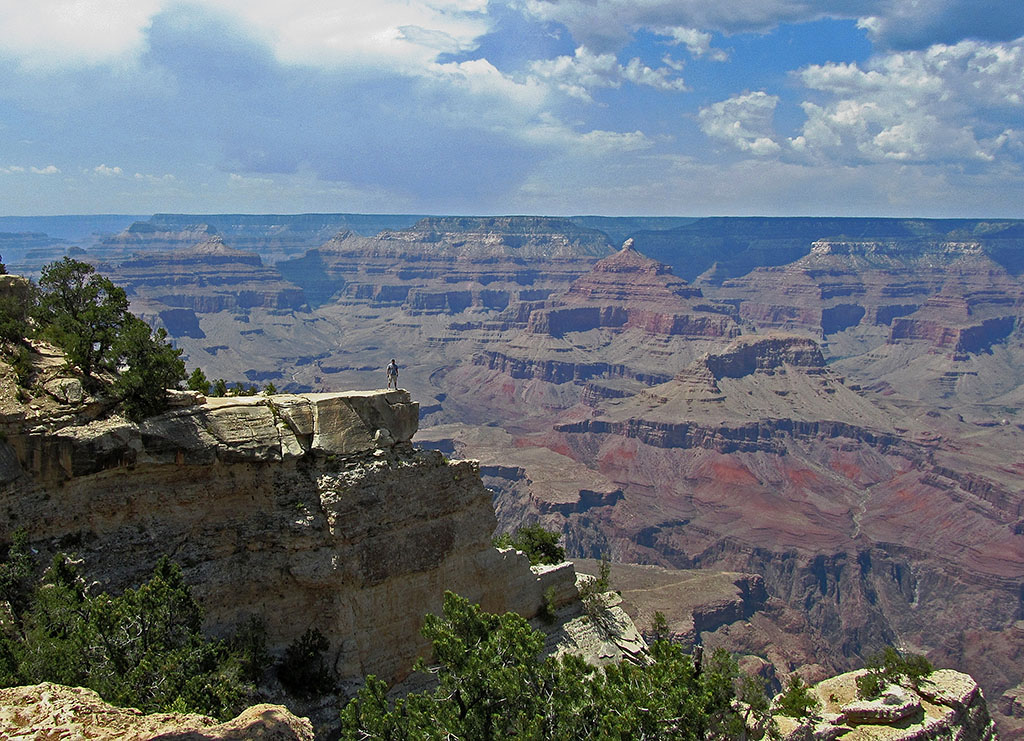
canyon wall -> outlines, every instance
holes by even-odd
[[[71,551],[81,558],[87,579],[114,591],[144,580],[161,553],[177,560],[206,613],[207,630],[222,634],[254,614],[265,622],[271,649],[278,652],[309,628],[316,627],[330,639],[333,665],[340,677],[354,681],[369,673],[394,681],[403,678],[426,645],[418,632],[425,612],[439,612],[444,590],[453,590],[493,612],[513,610],[532,618],[545,603],[545,590],[554,586],[557,607],[576,600],[575,575],[570,564],[534,571],[520,552],[494,549],[489,542],[495,525],[490,493],[482,486],[474,461],[447,461],[440,453],[414,449],[409,442],[418,425],[418,406],[404,390],[201,400],[187,391],[176,394],[174,410],[136,425],[115,417],[86,423],[90,401],[79,398],[79,404],[6,406],[0,448],[0,507],[5,513],[0,539],[9,540],[14,529],[23,528],[39,552]]]

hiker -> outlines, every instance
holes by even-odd
[[[397,390],[398,388],[398,367],[395,359],[393,357],[386,369],[387,381],[387,388],[391,389],[393,383],[393,388]]]

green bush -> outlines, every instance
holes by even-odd
[[[179,567],[165,557],[159,561],[149,581],[118,596],[89,594],[74,562],[59,554],[44,573],[42,585],[32,591],[24,609],[10,629],[0,632],[0,683],[7,686],[47,681],[91,688],[112,704],[139,708],[145,711],[188,711],[229,719],[258,698],[251,678],[257,674],[253,661],[268,662],[265,654],[233,650],[232,644],[207,639],[201,634],[202,612],[184,581]],[[16,544],[11,547],[0,574],[22,573],[24,568],[14,556]],[[12,580],[4,579],[8,595]]]
[[[293,693],[302,696],[312,696],[332,692],[335,684],[333,675],[325,660],[330,647],[328,639],[316,628],[310,628],[287,648],[285,656],[278,668],[278,676],[287,689]]]
[[[525,553],[530,560],[531,565],[548,564],[556,564],[565,561],[565,550],[557,544],[561,536],[558,532],[545,530],[541,525],[529,525],[519,528],[514,534],[504,533],[493,539],[493,544],[497,547],[513,547]]]
[[[798,674],[791,674],[785,690],[776,701],[776,709],[779,714],[801,720],[812,718],[817,716],[820,710],[820,702]]]
[[[129,315],[116,342],[114,350],[122,366],[113,386],[114,393],[121,400],[126,416],[135,421],[160,413],[168,407],[166,389],[176,387],[185,377],[185,366],[180,357],[182,351],[168,345],[166,329],[161,328],[154,332],[144,321]]]
[[[701,670],[677,647],[662,641],[653,644],[651,664],[640,666],[626,662],[597,669],[576,656],[542,657],[544,636],[517,614],[492,615],[452,593],[446,593],[442,616],[427,615],[422,632],[433,646],[430,672],[435,675],[437,687],[433,692],[414,693],[390,703],[385,683],[372,677],[342,712],[342,737],[348,739],[437,738],[492,739],[616,739],[637,738],[678,739],[735,738],[742,732],[743,719],[735,705],[734,685],[738,675],[735,663],[724,651],[716,651]],[[421,661],[418,670],[428,670]]]
[[[857,678],[858,695],[863,699],[872,699],[879,696],[887,685],[905,683],[916,689],[922,680],[933,672],[934,668],[923,655],[909,653],[905,655],[892,646],[887,646],[881,651],[869,657],[865,664],[867,673]]]
[[[187,383],[188,390],[196,391],[204,395],[210,395],[211,384],[200,367],[196,367],[188,378]]]

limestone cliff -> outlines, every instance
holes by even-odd
[[[418,632],[425,612],[439,612],[444,590],[454,590],[492,612],[512,610],[533,618],[551,586],[565,621],[572,622],[577,593],[571,564],[533,571],[522,553],[493,549],[489,539],[496,526],[490,493],[482,485],[475,461],[448,462],[440,453],[413,449],[410,442],[418,423],[418,406],[404,390],[208,399],[182,392],[175,397],[176,409],[138,425],[116,418],[87,422],[88,399],[51,408],[7,407],[0,451],[0,506],[6,514],[0,529],[0,539],[8,540],[14,528],[24,528],[39,552],[73,551],[83,558],[88,578],[113,591],[143,580],[160,554],[169,553],[179,564],[205,610],[208,630],[223,633],[254,614],[265,621],[271,650],[279,651],[312,626],[330,638],[332,663],[340,678],[355,680],[369,673],[393,681],[402,679],[426,645]]]

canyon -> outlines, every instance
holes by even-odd
[[[273,383],[283,392],[314,395],[383,386],[383,366],[397,357],[404,404],[419,403],[417,446],[387,455],[428,477],[451,474],[427,449],[479,462],[479,473],[492,494],[473,494],[480,519],[492,503],[499,531],[534,521],[562,532],[571,557],[611,559],[637,624],[643,627],[660,607],[679,636],[729,648],[777,682],[798,669],[814,681],[859,666],[868,653],[893,643],[979,678],[1004,738],[1024,738],[1023,673],[1024,463],[1019,456],[1024,426],[1024,225],[1010,221],[875,219],[645,219],[509,217],[413,218],[365,233],[346,223],[296,222],[302,238],[275,241],[262,223],[232,232],[207,217],[150,220],[84,246],[86,256],[128,291],[135,311],[169,332],[191,366],[232,382]],[[689,609],[682,574],[727,574],[744,599],[723,598],[720,609]],[[299,485],[311,513],[332,498],[305,473]],[[189,448],[146,434],[140,445],[149,457]],[[628,568],[661,569],[662,591],[630,588],[654,577]],[[273,412],[254,402],[261,428],[279,430]],[[259,467],[249,458],[230,463],[214,459],[251,477]],[[301,473],[301,466],[278,441],[275,456]],[[247,406],[235,399],[207,404],[225,411]],[[372,660],[352,658],[351,668],[373,666]]]

